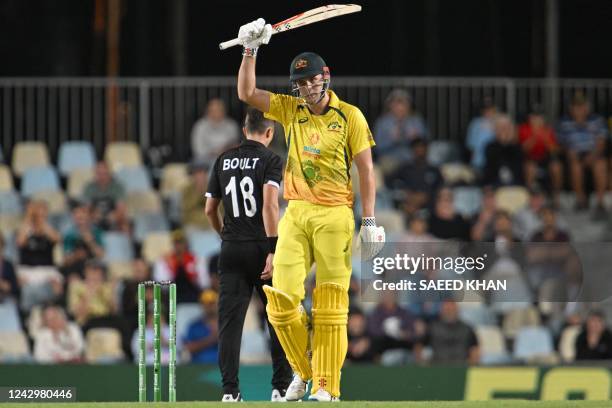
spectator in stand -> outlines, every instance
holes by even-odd
[[[529,241],[537,230],[538,231],[541,227],[540,211],[546,206],[547,202],[544,192],[536,186],[530,190],[529,200],[526,206],[520,209],[514,214],[513,218],[514,232],[522,241]]]
[[[437,190],[439,189],[443,182],[442,176],[438,168],[428,163],[427,158],[427,140],[420,138],[411,141],[410,145],[413,155],[413,159],[402,164],[387,178],[387,185],[393,190],[400,193],[405,199],[402,206],[406,215],[410,216],[422,208],[431,206],[431,202]]]
[[[200,161],[194,161],[189,166],[189,170],[191,177],[190,183],[186,185],[182,191],[181,200],[181,217],[184,228],[196,228],[202,230],[210,229],[210,224],[205,213],[205,195],[208,184],[208,175],[209,167],[207,163]]]
[[[408,229],[397,242],[412,242],[414,243],[421,242],[425,243],[438,241],[435,237],[428,232],[428,225],[427,220],[428,216],[426,210],[416,211],[409,219]]]
[[[191,135],[192,153],[194,158],[198,160],[202,160],[210,163],[214,161],[218,155],[231,146],[239,142],[239,127],[236,121],[230,118],[226,117],[226,111],[224,102],[220,99],[211,99],[208,103],[206,110],[202,118],[194,124]]]
[[[481,201],[481,209],[471,229],[471,237],[473,241],[484,241],[485,239],[493,234],[494,221],[497,210],[497,206],[494,189],[486,186],[483,189],[483,193]]]
[[[481,115],[473,119],[469,124],[466,141],[466,145],[471,154],[471,164],[474,169],[478,171],[483,170],[485,163],[485,150],[488,144],[494,140],[495,136],[495,119],[497,115],[497,108],[490,97],[486,97],[481,107]]]
[[[202,316],[190,324],[185,337],[183,341],[184,347],[191,355],[191,363],[216,364],[218,360],[218,331],[217,308],[218,294],[212,290],[208,289],[203,291],[200,297],[200,302],[202,306],[203,312]]]
[[[569,115],[560,122],[558,134],[560,143],[564,147],[569,163],[571,184],[576,196],[576,210],[583,210],[588,208],[588,200],[584,185],[584,172],[588,169],[592,171],[597,201],[596,209],[594,215],[598,220],[607,217],[603,202],[605,192],[607,185],[607,166],[605,158],[605,148],[608,135],[606,124],[602,117],[591,113],[590,105],[582,93],[576,93],[571,103]]]
[[[436,199],[428,221],[429,227],[429,232],[435,237],[442,239],[455,239],[461,241],[468,241],[470,238],[470,225],[462,216],[455,211],[453,200],[453,194],[451,189],[444,187],[438,191]]]
[[[532,236],[531,241],[534,242],[570,242],[570,234],[564,230],[559,228],[557,221],[557,214],[554,208],[550,206],[544,206],[539,213],[541,221],[541,228]]]
[[[210,286],[210,280],[207,269],[206,260],[198,257],[191,252],[187,241],[183,231],[179,230],[172,233],[173,247],[173,251],[158,261],[154,267],[154,278],[158,281],[163,281],[170,280],[176,283],[177,287],[177,303],[190,302],[197,302],[203,289]]]
[[[60,241],[61,235],[48,223],[48,213],[47,204],[43,201],[31,201],[27,207],[26,214],[17,234],[16,241],[19,251],[20,265],[33,266],[54,266],[53,251],[54,246]]]
[[[484,185],[502,186],[507,185],[520,185],[524,184],[524,156],[523,151],[518,142],[515,127],[513,122],[508,115],[503,114],[496,116],[495,125],[495,139],[485,147],[485,165],[482,180]]]
[[[72,211],[74,227],[67,231],[64,237],[64,274],[70,276],[74,275],[78,277],[82,277],[85,263],[88,259],[96,258],[101,259],[104,255],[104,250],[102,246],[102,232],[91,221],[89,205],[78,203]]]
[[[541,228],[533,234],[530,240],[533,243],[558,243],[557,245],[537,244],[531,244],[526,247],[527,275],[533,288],[540,288],[544,282],[548,280],[555,281],[557,287],[561,288],[565,292],[569,276],[570,278],[574,259],[576,255],[570,245],[564,245],[561,243],[570,243],[570,238],[569,234],[557,226],[556,212],[552,206],[544,206],[539,212]],[[557,298],[548,300],[562,300]]]
[[[372,347],[372,341],[368,332],[367,331],[367,321],[365,316],[361,310],[355,309],[349,313],[348,328],[348,342],[347,361],[363,363],[373,362],[374,358],[374,353]]]
[[[108,281],[106,275],[106,268],[98,261],[93,260],[88,262],[85,266],[84,277],[83,281],[77,280],[73,281],[69,287],[68,300],[68,304],[69,310],[79,325],[84,326],[89,323],[90,320],[98,318],[107,318],[114,314],[117,306],[114,298],[115,290],[113,284]]]
[[[138,287],[139,283],[151,280],[151,266],[143,259],[139,258],[132,261],[132,270],[133,272],[131,278],[123,282],[123,290],[121,298],[121,306],[122,315],[130,324],[131,332],[137,328],[137,315],[138,311],[137,296]],[[151,291],[146,291],[147,296],[151,295]]]
[[[100,228],[105,230],[120,229],[115,227],[123,227],[127,214],[127,209],[124,201],[126,194],[124,188],[120,182],[113,178],[105,161],[99,161],[95,168],[94,180],[87,184],[84,190],[83,196],[85,203],[90,206],[92,214],[92,221]]]
[[[411,349],[416,338],[421,336],[424,332],[422,323],[407,310],[403,308],[397,303],[396,294],[388,291],[381,294],[381,301],[372,312],[368,318],[367,331],[373,340],[372,349],[378,356],[388,350],[397,349]]]
[[[63,309],[58,306],[52,305],[46,307],[43,312],[43,317],[44,325],[37,333],[34,340],[34,359],[40,363],[58,364],[65,363],[77,363],[82,362],[82,357],[84,350],[84,341],[82,333],[80,329],[75,323],[69,322]]]
[[[545,172],[549,175],[552,190],[553,202],[558,205],[559,194],[563,185],[563,178],[562,167],[559,157],[559,147],[554,130],[546,122],[541,105],[534,105],[531,110],[527,122],[520,125],[519,130],[519,139],[526,157],[525,170],[525,180],[528,188],[532,188],[536,187],[538,176],[538,172]]]
[[[63,278],[55,266],[53,256],[53,249],[55,245],[61,238],[58,232],[49,224],[47,206],[44,201],[31,201],[27,207],[26,214],[17,234],[16,241],[19,252],[19,264],[17,270],[18,280],[22,288],[21,305],[24,310],[29,310],[33,305],[53,301],[64,293]]]
[[[409,94],[405,90],[399,89],[394,89],[388,96],[385,103],[387,111],[384,115],[377,119],[374,129],[375,140],[377,144],[374,150],[375,157],[385,173],[392,171],[399,164],[404,163],[411,159],[412,155],[410,144],[413,140],[427,138],[427,131],[423,119],[413,111],[412,100]]]
[[[0,232],[0,304],[7,298],[12,298],[17,301],[19,300],[20,291],[14,267],[12,263],[3,257],[5,244],[3,234]]]
[[[442,302],[439,319],[430,323],[426,334],[415,346],[415,358],[419,361],[424,361],[423,346],[430,346],[432,349],[432,361],[438,363],[461,363],[478,364],[480,357],[480,353],[477,339],[473,330],[470,326],[459,319],[459,312],[457,303],[453,300],[446,300]]]
[[[581,332],[576,339],[575,347],[576,355],[576,360],[607,360],[612,359],[612,334],[605,324],[605,317],[602,311],[594,310],[589,313]]]

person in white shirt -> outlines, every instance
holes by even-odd
[[[193,125],[191,136],[192,150],[192,154],[195,159],[210,162],[214,161],[217,156],[229,147],[239,142],[240,129],[236,121],[226,116],[226,110],[224,102],[220,99],[211,99],[208,103],[204,115]]]
[[[43,312],[43,316],[44,326],[36,333],[34,348],[34,357],[37,362],[55,364],[81,361],[84,349],[84,341],[82,333],[79,327],[74,322],[68,322],[64,310],[58,306],[52,305],[45,308]]]

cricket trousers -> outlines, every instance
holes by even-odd
[[[262,285],[271,285],[271,280],[263,281],[260,276],[264,268],[269,246],[266,241],[223,241],[221,248],[219,263],[220,295],[218,308],[219,312],[219,363],[222,379],[224,393],[234,393],[239,392],[239,382],[238,377],[240,357],[240,350],[244,321],[254,289],[264,305],[264,311],[267,301]],[[286,389],[292,379],[292,371],[274,330],[270,325],[266,315],[266,321],[271,340],[270,344],[273,367],[272,387],[281,390]]]

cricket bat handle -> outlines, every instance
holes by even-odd
[[[224,50],[231,47],[238,45],[240,45],[240,39],[236,38],[234,39],[223,42],[222,41],[219,45],[220,50]]]

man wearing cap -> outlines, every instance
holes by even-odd
[[[208,163],[201,160],[195,160],[189,165],[190,181],[182,190],[180,203],[181,217],[182,225],[186,228],[195,228],[205,230],[210,229],[210,225],[204,212],[205,202],[202,198],[206,191],[208,180],[208,172],[209,168]]]
[[[238,95],[241,100],[265,113],[266,117],[279,122],[284,128],[288,154],[284,177],[284,198],[289,200],[288,208],[279,224],[279,237],[274,262],[273,287],[265,286],[268,317],[276,332],[294,372],[294,378],[286,393],[287,401],[300,400],[305,394],[311,379],[313,384],[309,399],[317,401],[336,401],[340,395],[340,373],[347,351],[348,290],[351,274],[351,247],[354,229],[352,184],[350,171],[353,160],[358,168],[363,213],[361,234],[363,258],[371,258],[381,249],[384,242],[384,230],[376,225],[374,214],[375,186],[371,149],[375,144],[366,120],[358,108],[343,101],[330,89],[330,70],[321,57],[311,52],[304,52],[294,58],[289,67],[293,96],[277,94],[256,88],[255,63],[258,47],[269,42],[273,30],[262,18],[241,27],[238,36],[243,44],[243,58],[238,77]],[[309,341],[308,318],[301,304],[305,296],[304,279],[316,261],[316,285],[313,291],[312,326],[312,342]]]

